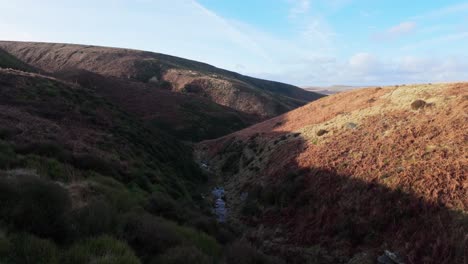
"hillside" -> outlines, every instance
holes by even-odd
[[[7,52],[1,49],[0,50],[0,68],[9,68],[18,70],[22,70],[26,71],[35,72],[36,70],[32,67],[26,63],[23,62]]]
[[[468,116],[468,83],[423,85],[361,89],[329,96],[280,116],[219,139],[202,142],[197,147],[196,158],[225,185],[231,220],[249,226],[250,230],[246,236],[264,251],[285,256],[289,263],[373,263],[388,250],[396,253],[407,263],[464,263],[468,258],[468,213]]]
[[[161,84],[174,91],[208,99],[218,104],[223,105],[247,114],[256,116],[260,119],[265,119],[279,115],[323,96],[321,95],[306,91],[295,86],[253,78],[217,68],[206,64],[162,54],[133,50],[80,45],[16,42],[1,41],[0,47],[26,63],[50,73],[73,69],[79,69],[107,76],[130,79],[148,83]]]
[[[141,119],[149,125],[165,131],[179,139],[195,142],[205,139],[210,139],[219,137],[240,130],[259,121],[256,117],[235,110],[215,103],[205,98],[199,98],[162,89],[155,88],[154,85],[113,77],[107,77],[82,70],[71,70],[58,72],[54,76],[61,79],[87,87],[95,91],[99,95],[117,105],[128,112]]]
[[[187,261],[195,263],[217,263],[225,258],[234,261],[241,261],[250,258],[260,260],[264,263],[279,263],[248,246],[235,243],[238,232],[227,224],[217,223],[210,210],[212,200],[208,196],[207,178],[193,161],[191,148],[154,126],[149,126],[103,98],[93,89],[47,76],[9,69],[0,69],[0,263],[44,264],[73,263],[109,263],[128,264],[151,263],[180,263]]]
[[[316,87],[304,87],[305,90],[322,94],[326,95],[330,95],[355,89],[363,88],[367,88],[365,87],[350,86],[344,85],[332,85],[334,86]]]

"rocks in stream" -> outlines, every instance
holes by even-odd
[[[217,187],[213,189],[212,194],[214,196],[215,200],[213,211],[217,218],[218,222],[222,223],[226,221],[227,213],[226,202],[225,204],[224,198],[225,192],[224,188],[220,187]]]

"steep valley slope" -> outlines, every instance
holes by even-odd
[[[197,98],[162,89],[157,85],[74,69],[60,71],[53,73],[32,67],[0,49],[0,262],[29,264],[44,263],[119,263],[123,264],[162,263],[243,263],[258,261],[265,263],[284,263],[279,259],[267,256],[250,245],[237,242],[241,234],[240,230],[225,223],[218,223],[211,212],[212,201],[207,176],[193,160],[191,141],[224,135],[254,122],[251,116],[202,98]]]
[[[264,251],[286,257],[289,263],[374,263],[385,250],[398,253],[405,263],[466,263],[468,257],[468,83],[455,83],[362,89],[329,96],[280,116],[219,139],[201,142],[196,148],[195,157],[212,173],[218,176],[225,188],[231,221],[247,226],[249,239]]]
[[[256,117],[261,120],[273,117],[286,112],[323,96],[316,93],[306,91],[295,86],[253,78],[217,68],[210,65],[167,55],[155,53],[133,50],[80,45],[0,41],[0,47],[24,62],[50,73],[73,69],[79,69],[103,75],[135,80],[147,83],[160,84],[176,92],[188,94],[193,96],[206,98],[216,103]]]

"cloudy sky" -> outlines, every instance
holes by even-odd
[[[351,85],[375,85],[468,80],[468,1],[444,0],[409,1],[405,0],[226,0],[82,0],[78,1],[64,0],[0,0],[0,39],[90,44],[148,50],[179,56],[209,63],[213,65],[246,74],[305,86],[344,84]]]

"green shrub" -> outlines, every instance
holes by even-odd
[[[61,263],[74,264],[85,264],[89,263],[100,264],[137,264],[141,263],[129,246],[123,242],[109,236],[101,236],[101,237],[84,240],[77,243],[68,250],[64,255]]]
[[[0,169],[7,169],[11,167],[15,161],[16,159],[16,154],[13,148],[8,144],[0,140]]]
[[[414,100],[416,101],[412,102],[411,107],[413,110],[418,110],[423,108],[427,106],[427,103],[425,101],[421,100]]]
[[[160,192],[153,192],[147,201],[146,210],[152,214],[165,217],[171,219],[178,220],[184,212],[179,212],[180,205],[173,199],[167,195]]]
[[[73,220],[75,224],[76,230],[77,235],[81,237],[94,237],[99,235],[108,234],[112,233],[115,229],[117,223],[115,211],[105,200],[100,199],[89,202],[85,207],[76,210],[73,214]]]
[[[67,191],[57,184],[37,179],[33,179],[29,180],[26,180],[21,184],[20,199],[13,212],[14,224],[23,230],[25,230],[41,236],[52,236],[57,230],[58,226],[62,220],[63,215],[68,208],[70,208],[71,202]]]
[[[70,178],[69,179],[69,174],[65,165],[57,160],[52,158],[48,158],[35,155],[28,155],[23,158],[20,161],[21,166],[26,168],[35,169],[39,175],[50,179],[56,181],[69,182]]]
[[[59,263],[59,254],[57,248],[54,243],[48,240],[38,238],[34,236],[26,234],[16,235],[11,238],[10,250],[9,250],[7,258],[9,260],[5,263],[18,264],[52,264]]]
[[[72,155],[60,145],[54,142],[35,142],[24,145],[16,146],[16,152],[24,155],[31,154],[35,154],[39,156],[44,156],[56,159],[63,162],[69,161]]]
[[[67,227],[64,216],[71,204],[70,198],[67,191],[57,184],[43,180],[36,177],[25,176],[12,179],[3,179],[0,184],[0,189],[2,189],[2,213],[1,218],[5,221],[19,230],[29,232],[41,237],[48,237],[56,239],[63,239],[66,235],[65,231]]]
[[[241,209],[241,212],[243,216],[248,216],[250,217],[257,216],[261,213],[261,209],[259,204],[256,200],[252,198],[248,198],[245,202]]]
[[[104,159],[94,155],[90,154],[82,154],[73,156],[73,164],[76,168],[84,170],[89,170],[97,172],[104,175],[117,177],[119,174],[119,167],[120,165],[116,163],[112,163]]]
[[[143,259],[149,259],[154,255],[163,253],[170,248],[178,245],[183,242],[183,238],[177,231],[173,225],[168,224],[168,222],[149,214],[144,214],[131,213],[125,217],[121,233],[123,238],[129,243]]]
[[[263,253],[258,251],[247,243],[243,242],[237,242],[227,247],[225,254],[226,264],[283,264],[284,262],[280,259],[264,255]]]
[[[179,226],[174,223],[168,222],[167,224],[174,230],[184,238],[184,244],[196,246],[200,251],[209,256],[217,258],[221,255],[221,247],[214,238],[210,236],[203,232],[198,231],[192,228],[183,226]]]
[[[129,191],[127,187],[118,181],[112,178],[108,177],[101,176],[97,174],[92,174],[90,181],[92,189],[95,193],[98,193],[104,196],[111,207],[115,209],[117,213],[124,213],[135,207],[138,203],[138,201],[134,195]]]
[[[151,263],[156,264],[184,264],[188,263],[193,264],[204,264],[213,263],[212,259],[201,252],[196,248],[192,246],[179,246],[170,249]]]

